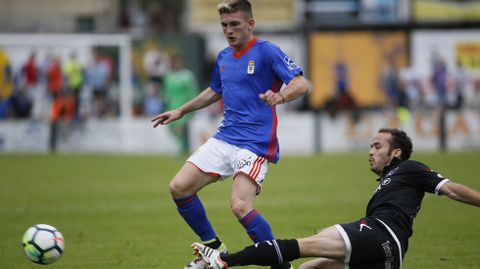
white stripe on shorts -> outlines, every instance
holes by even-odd
[[[349,269],[349,261],[350,263],[352,249],[351,242],[347,234],[342,226],[338,224],[337,224],[334,226],[341,235],[345,243],[347,249],[346,254],[345,261],[344,259],[345,265],[345,269]]]

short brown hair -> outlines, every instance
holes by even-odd
[[[224,14],[225,13],[233,13],[238,11],[242,11],[246,13],[249,18],[253,18],[253,15],[251,3],[247,0],[225,0],[219,4],[217,8],[220,15]]]
[[[411,139],[404,131],[394,128],[382,128],[377,132],[380,133],[387,133],[391,134],[392,138],[389,142],[390,144],[391,150],[396,149],[401,149],[402,152],[400,156],[401,160],[408,160],[410,157],[413,151],[413,147]]]

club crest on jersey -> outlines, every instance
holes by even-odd
[[[385,178],[385,179],[381,181],[381,185],[384,186],[388,185],[391,181],[391,179],[389,178]]]
[[[391,184],[391,178],[382,178],[379,185],[378,186],[374,192],[374,194],[381,190],[383,185],[384,186],[385,186],[389,184],[390,182]]]
[[[255,68],[255,61],[251,60],[250,60],[248,64],[247,70],[247,74],[251,75],[254,74]]]

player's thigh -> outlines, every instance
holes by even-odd
[[[347,248],[345,242],[342,237],[338,230],[337,230],[334,225],[323,230],[317,234],[311,236],[306,238],[298,239],[300,249],[300,253],[301,257],[322,257],[332,259],[344,259],[347,252]]]
[[[218,176],[213,175],[205,173],[200,170],[193,164],[187,161],[180,170],[179,170],[170,183],[169,187],[173,197],[176,198],[182,198],[193,194],[198,192],[205,186],[218,180]]]
[[[396,241],[385,227],[379,222],[376,219],[367,217],[358,221],[339,225],[336,226],[344,237],[345,242],[348,246],[347,254],[345,262],[349,263],[350,267],[355,269],[370,268],[374,269],[379,268],[399,268],[401,264],[402,256]]]
[[[312,260],[303,263],[297,268],[299,269],[345,269],[345,263],[342,261],[333,259],[323,258],[320,258]]]

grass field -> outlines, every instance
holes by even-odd
[[[77,269],[136,269],[149,268],[153,269],[180,268],[192,257],[189,244],[197,239],[177,213],[168,191],[168,182],[184,161],[173,158],[156,156],[110,156],[71,155],[65,156],[0,155],[0,269],[38,268],[42,267],[27,261],[21,247],[21,238],[26,229],[33,224],[44,223],[54,225],[65,235],[66,247],[63,257],[47,268]],[[341,222],[349,222],[363,216],[366,204],[376,187],[375,175],[369,172],[365,154],[350,154],[283,158],[279,165],[271,166],[262,194],[258,197],[256,208],[269,220],[277,238],[290,238],[310,235],[317,229]],[[414,227],[414,233],[404,265],[405,269],[445,269],[480,268],[480,209],[451,201],[447,198],[427,195]],[[228,245],[231,250],[238,250],[251,243],[242,227],[229,211],[230,180],[207,187],[200,194],[212,222],[219,235]],[[450,153],[446,154],[415,154],[414,158],[424,162],[447,177],[480,190],[480,153]]]

